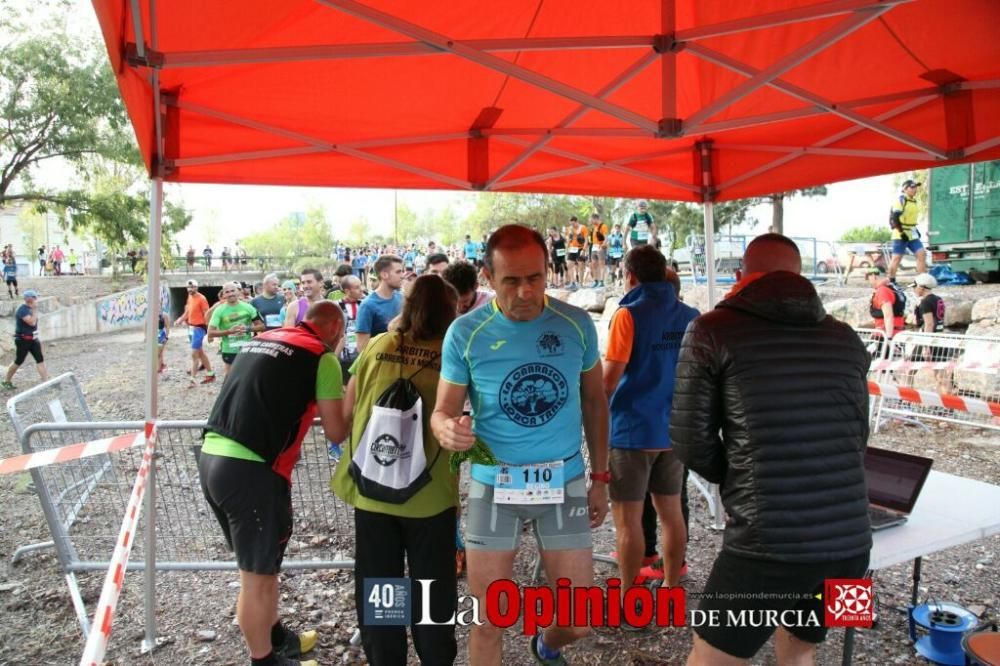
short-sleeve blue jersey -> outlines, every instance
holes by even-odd
[[[478,243],[470,241],[466,242],[464,247],[465,259],[468,261],[474,261],[477,259],[478,247]]]
[[[356,331],[373,337],[387,331],[389,323],[400,313],[402,306],[402,295],[401,290],[395,290],[390,298],[384,299],[375,291],[371,292],[362,302],[358,309],[356,320]]]
[[[563,460],[567,480],[583,474],[584,464],[581,452],[581,414],[580,375],[599,363],[597,332],[593,322],[585,310],[546,297],[543,312],[533,321],[520,322],[507,319],[494,301],[457,319],[449,328],[443,344],[441,378],[450,383],[467,387],[472,407],[473,428],[478,438],[488,445],[499,461],[509,464],[529,464]],[[497,468],[473,464],[471,477],[483,483],[493,485]]]

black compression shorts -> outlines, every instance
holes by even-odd
[[[279,572],[287,544],[292,532],[293,516],[289,483],[269,468],[265,463],[200,453],[199,468],[202,490],[222,529],[228,545],[235,553],[239,570],[264,575],[273,575]]]
[[[21,366],[30,352],[36,363],[40,363],[44,362],[41,345],[38,339],[27,340],[18,338],[15,338],[15,345],[16,353],[14,363]]]

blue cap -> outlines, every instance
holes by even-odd
[[[39,298],[39,293],[34,290],[30,289],[25,291],[23,295],[24,299],[33,298]]]

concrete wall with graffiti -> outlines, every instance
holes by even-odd
[[[97,327],[100,332],[116,330],[132,327],[141,326],[145,320],[148,308],[146,287],[137,287],[96,301]],[[161,308],[170,313],[170,295],[168,286],[161,286]]]

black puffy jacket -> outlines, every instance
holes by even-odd
[[[680,352],[670,425],[672,445],[678,457],[695,472],[721,486],[721,496],[728,515],[723,548],[736,556],[784,562],[818,563],[860,556],[872,547],[863,459],[869,433],[866,373],[871,359],[852,328],[827,316],[811,282],[788,271],[764,275],[689,324]]]

